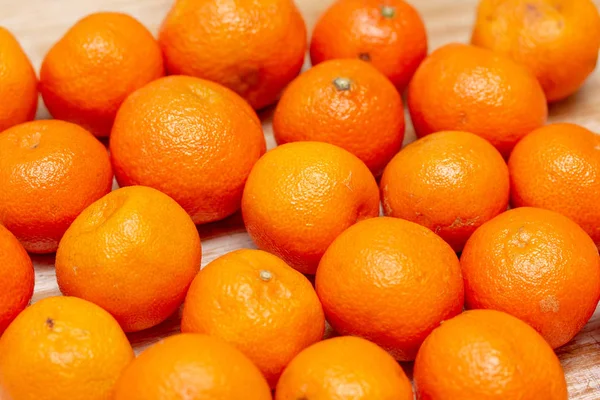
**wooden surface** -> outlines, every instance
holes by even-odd
[[[170,0],[0,0],[0,24],[11,30],[17,37],[37,68],[47,50],[76,20],[89,13],[96,11],[122,11],[135,16],[156,33],[163,18],[171,4]],[[600,308],[592,320],[572,342],[558,351],[567,376],[571,399],[585,400],[600,399]],[[469,39],[477,0],[412,0],[422,14],[428,29],[430,51],[448,42],[465,42]],[[600,72],[596,72],[577,95],[559,104],[551,106],[551,122],[561,121],[578,123],[600,133]],[[203,266],[220,255],[238,248],[253,248],[253,244],[244,231],[240,216],[236,215],[224,221],[199,228],[203,246]],[[33,301],[59,294],[55,279],[52,256],[34,257],[36,268],[36,287]],[[178,331],[178,316],[173,316],[168,321],[150,330],[130,335],[137,352],[164,336]],[[297,0],[310,31],[318,16],[332,0]],[[262,115],[268,146],[274,147],[270,118],[271,111],[266,110]],[[48,118],[46,110],[40,105],[37,118]],[[413,127],[408,127],[406,142],[414,140]]]

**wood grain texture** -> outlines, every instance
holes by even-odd
[[[173,0],[0,0],[0,24],[11,30],[17,37],[37,68],[48,49],[75,21],[87,14],[97,11],[123,11],[136,17],[156,33]],[[573,341],[557,351],[567,374],[571,399],[582,400],[600,400],[600,308],[592,320]],[[450,42],[466,42],[470,38],[477,0],[412,0],[422,14],[428,29],[430,50]],[[550,121],[572,122],[581,124],[594,131],[600,132],[600,72],[596,71],[581,91],[567,100],[552,106]],[[244,230],[240,216],[236,215],[222,222],[199,227],[203,245],[203,265],[223,254],[238,248],[254,248],[253,244]],[[35,256],[34,260],[36,267],[36,288],[33,302],[46,297],[60,294],[55,279],[52,256]],[[155,328],[129,336],[138,352],[162,337],[178,331],[179,315],[174,315],[166,322]],[[319,15],[333,0],[297,0],[310,30]],[[271,111],[267,110],[261,114],[269,148],[274,146],[271,124]],[[48,114],[41,103],[37,118],[47,118]],[[414,141],[414,133],[409,126],[406,142]]]

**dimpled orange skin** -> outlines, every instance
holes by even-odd
[[[204,400],[208,399],[231,400],[271,400],[270,389],[257,367],[246,357],[232,346],[214,337],[196,334],[179,334],[162,340],[142,353],[124,372],[116,385],[114,400],[165,400],[169,399]]]
[[[403,149],[387,166],[380,183],[382,202],[385,215],[412,221],[431,229],[446,241],[457,252],[461,251],[466,241],[475,230],[484,223],[507,209],[509,197],[509,178],[508,169],[502,157],[490,143],[471,133],[456,131],[447,131],[432,134],[416,141]]]
[[[314,274],[322,255],[334,239],[349,226],[363,219],[377,217],[379,213],[379,194],[375,179],[364,163],[350,153],[334,145],[318,142],[295,142],[280,146],[270,151],[257,162],[250,175],[245,187],[242,202],[242,213],[247,231],[258,247],[279,256],[292,267],[305,274]]]
[[[568,396],[564,373],[558,359],[551,348],[537,332],[525,323],[505,313],[491,310],[472,310],[464,313],[446,322],[432,332],[422,345],[414,365],[414,379],[418,398],[422,400],[445,400],[450,399],[473,400],[567,400]]]
[[[117,110],[128,95],[146,84],[164,75],[163,59],[160,48],[150,32],[139,22],[129,15],[112,12],[101,12],[89,15],[79,21],[50,49],[42,64],[40,74],[40,90],[46,106],[54,118],[70,121],[84,127],[97,136],[104,137],[109,135]]]
[[[182,332],[201,333],[220,338],[233,345],[249,357],[262,372],[273,388],[285,366],[304,348],[320,340],[324,335],[325,321],[321,304],[309,280],[277,257],[263,251],[242,249],[224,255],[207,265],[195,278],[187,294],[182,319]]]
[[[359,60],[331,60],[318,65],[305,72],[288,86],[276,108],[273,120],[274,135],[278,145],[295,141],[322,141],[342,147],[355,155],[363,161],[376,177],[381,175],[385,166],[401,148],[405,129],[404,112],[401,96],[387,78],[367,63]]]
[[[68,227],[83,209],[110,191],[113,177],[109,157],[105,148],[86,130],[74,124],[56,120],[40,120],[26,123],[12,127],[0,134],[0,182],[4,182],[0,191],[0,223],[12,232],[21,242],[27,251],[34,253],[51,253],[56,251],[59,241]]]
[[[101,306],[114,316],[126,332],[138,331],[157,325],[176,311],[183,301],[188,288],[200,268],[201,250],[199,235],[191,219],[177,203],[159,191],[145,187],[138,186],[115,190],[90,206],[80,214],[67,231],[60,244],[56,257],[56,274],[60,290],[63,294],[83,298]]]
[[[421,64],[409,86],[408,93],[408,105],[412,121],[418,137],[445,130],[459,130],[474,133],[489,141],[507,158],[515,144],[527,134],[545,124],[548,112],[546,100],[542,88],[533,75],[524,67],[509,59],[485,49],[461,44],[449,44],[436,50]]]
[[[427,36],[425,26],[418,12],[407,2],[400,0],[339,0],[324,12],[315,25],[310,46],[310,55],[313,66],[329,59],[352,58],[359,58],[369,62],[387,76],[400,91],[404,90],[419,65],[427,54]]]
[[[587,234],[573,221],[555,212],[536,208],[523,207],[508,211],[481,226],[469,239],[460,258],[465,284],[466,307],[470,309],[494,309],[506,312],[519,318],[533,326],[555,349],[569,342],[584,326],[592,316],[600,299],[600,261],[597,248]]]
[[[401,366],[388,354],[376,345],[362,338],[346,336],[326,340],[309,347],[300,353],[287,367],[278,383],[275,400],[295,400],[299,399],[322,400],[413,400],[412,387]]]
[[[169,73],[193,76],[217,82],[235,91],[244,98],[256,109],[261,109],[275,102],[283,88],[301,71],[307,46],[306,27],[302,16],[292,0],[217,0],[177,0],[164,21],[159,36],[159,40],[165,59],[166,66]]]
[[[29,59],[16,39],[7,29],[0,27],[0,98],[5,99],[0,106],[0,132],[15,125],[29,121],[34,119],[36,112],[38,100],[37,81],[37,77]]]
[[[134,353],[125,335],[113,317],[101,308],[89,302],[77,298],[58,296],[44,299],[29,307],[18,316],[0,339],[0,385],[7,399],[22,400],[112,400],[114,385],[124,369],[134,358]]]
[[[509,168],[511,176],[511,202],[514,207],[528,206],[549,209],[567,216],[580,225],[591,237],[598,246],[600,246],[600,175],[600,136],[580,126],[572,124],[552,124],[534,131],[517,144],[509,160]]]
[[[482,0],[479,5],[475,26],[472,37],[472,43],[510,57],[516,61],[528,67],[537,77],[545,91],[548,101],[553,102],[563,99],[576,92],[596,67],[600,42],[600,18],[595,3],[589,0]]]
[[[124,103],[118,114],[111,134],[110,147],[112,160],[117,180],[121,186],[142,185],[153,187],[165,193],[177,201],[190,215],[195,224],[211,222],[225,218],[239,209],[244,184],[253,165],[265,151],[266,147],[261,124],[255,112],[235,93],[215,83],[191,77],[173,76],[155,81],[131,95]]]
[[[449,245],[427,228],[405,220],[387,217],[381,217],[360,222],[349,228],[336,239],[327,250],[319,265],[316,276],[316,291],[321,301],[328,321],[336,331],[343,335],[359,336],[372,341],[387,350],[392,356],[401,361],[413,361],[424,338],[443,321],[460,313],[463,307],[463,285],[458,258]]]
[[[0,291],[0,337],[11,321],[28,305],[33,294],[34,286],[34,270],[31,260],[23,247],[17,239],[7,229],[0,225],[0,282],[2,282],[2,291]]]

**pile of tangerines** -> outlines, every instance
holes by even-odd
[[[291,0],[177,0],[164,22],[157,41],[135,18],[119,13],[97,13],[81,19],[47,52],[39,79],[13,35],[0,29],[0,331],[0,400],[264,400],[412,400],[413,388],[398,361],[414,361],[414,392],[422,400],[567,400],[565,376],[553,350],[569,342],[591,318],[600,298],[600,136],[573,124],[546,125],[549,102],[561,100],[578,90],[595,67],[600,43],[600,17],[592,0],[481,0],[471,44],[448,44],[428,54],[425,26],[414,8],[402,0],[338,0],[321,16],[312,34],[309,53],[314,67],[299,75],[307,46],[305,22]],[[201,270],[201,243],[196,225],[224,219],[241,209],[247,231],[260,250],[242,249],[221,256]],[[27,307],[34,289],[34,270],[28,253],[56,253],[56,277],[63,296],[47,298]],[[181,333],[159,342],[136,358],[125,334],[156,326],[182,306]],[[272,123],[278,147],[267,152],[261,123],[255,111],[277,102]],[[402,149],[405,127],[402,93],[406,89],[410,116],[419,140]],[[34,121],[39,91],[54,120]],[[327,320],[335,333],[323,341]],[[111,191],[113,174],[121,188]],[[109,150],[99,139],[109,136]]]

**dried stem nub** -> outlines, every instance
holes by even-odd
[[[266,270],[261,270],[259,273],[260,279],[266,282],[267,282],[271,280],[273,276],[271,272]]]
[[[337,77],[332,82],[335,87],[338,91],[345,91],[350,90],[351,86],[351,82],[350,79],[343,77]]]
[[[381,8],[381,15],[385,18],[393,18],[395,15],[395,7],[387,5],[383,5]]]

